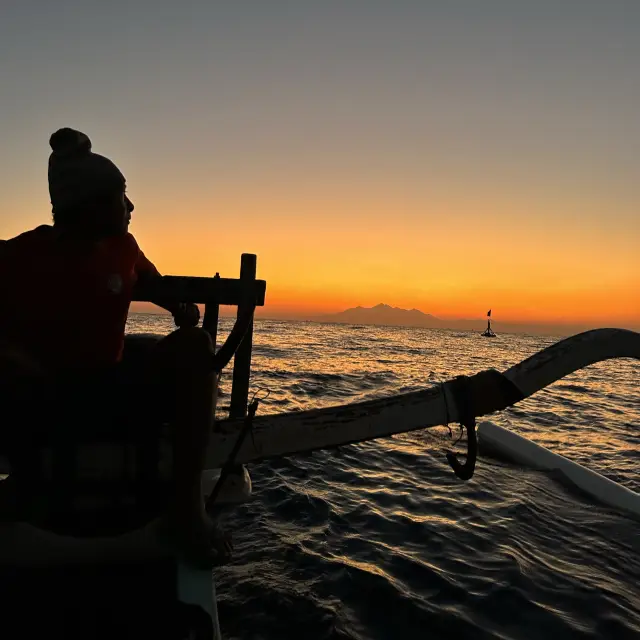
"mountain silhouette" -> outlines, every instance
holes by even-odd
[[[443,328],[451,326],[451,323],[443,320],[414,308],[409,310],[391,306],[381,303],[369,308],[360,306],[347,309],[338,313],[325,315],[314,318],[316,321],[355,324],[384,325],[435,328]]]

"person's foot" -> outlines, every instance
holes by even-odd
[[[212,519],[204,514],[190,524],[183,522],[179,523],[175,541],[179,552],[186,562],[198,568],[208,568],[225,564],[230,560],[233,547],[231,536],[223,531]]]

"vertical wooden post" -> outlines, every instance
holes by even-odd
[[[219,316],[219,304],[216,302],[205,303],[205,310],[203,319],[202,328],[210,334],[212,340],[214,351],[216,351],[217,332]],[[219,273],[215,273],[214,279],[221,279]]]
[[[247,410],[252,351],[253,319],[236,353],[234,359],[233,377],[230,406],[230,418],[242,418],[246,416]],[[243,284],[243,292],[245,299],[238,307],[238,316],[249,305],[254,306],[255,300],[246,299],[245,287],[253,289],[253,285],[256,279],[257,257],[253,254],[242,254],[241,259],[240,279]]]

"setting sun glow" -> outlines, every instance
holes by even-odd
[[[20,12],[0,26],[4,75],[0,187],[0,237],[7,238],[51,219],[46,176],[49,134],[64,125],[88,132],[97,151],[113,159],[124,172],[136,208],[131,229],[146,254],[165,274],[237,276],[241,252],[258,254],[258,276],[268,281],[265,316],[303,318],[382,303],[450,318],[480,318],[492,307],[496,321],[564,325],[640,327],[640,224],[637,169],[640,129],[637,125],[640,43],[623,14],[601,19],[593,2],[577,13],[531,7],[473,14],[473,30],[450,9],[419,4],[341,10],[339,21],[329,7],[287,12],[257,6],[251,12],[205,5],[190,14],[174,3],[161,2],[162,10],[127,7],[121,24],[118,10],[79,8],[73,19],[104,25],[86,36],[52,8],[42,17]],[[68,35],[85,54],[68,58],[60,44]],[[37,50],[38,66],[29,64]]]

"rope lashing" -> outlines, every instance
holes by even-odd
[[[210,495],[206,500],[205,507],[208,510],[212,508],[227,478],[233,470],[235,465],[235,460],[245,439],[246,436],[252,428],[252,424],[259,404],[259,399],[255,398],[249,405],[247,415],[244,420],[244,424],[237,437],[233,447],[221,471],[219,478]]]

